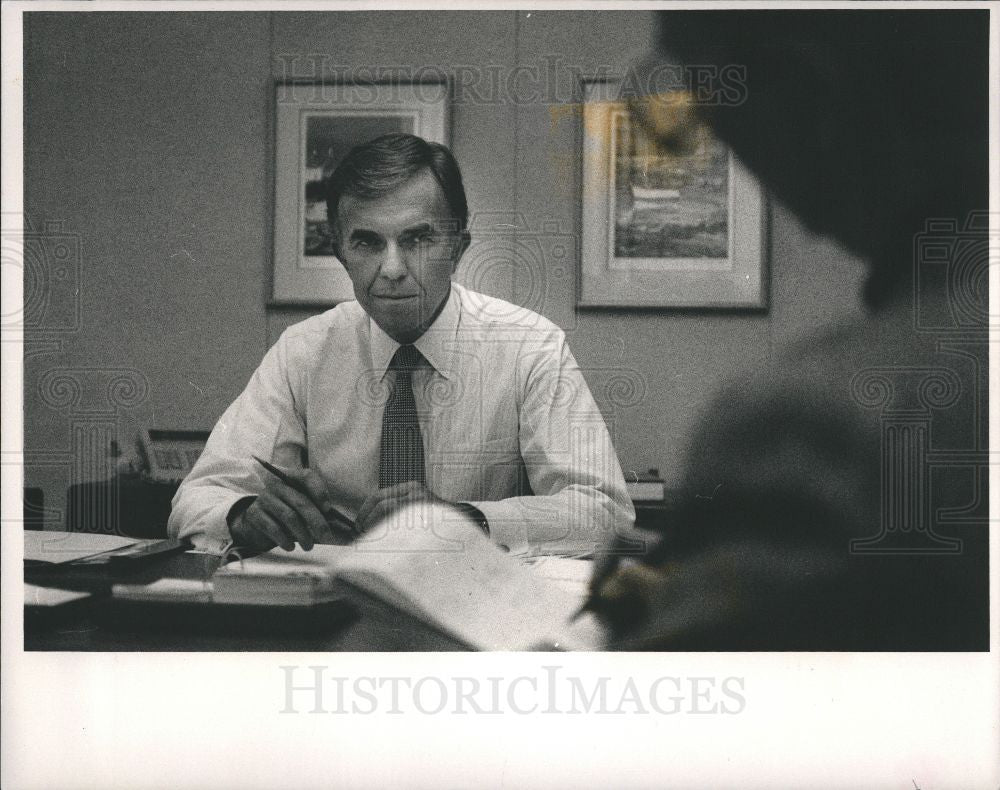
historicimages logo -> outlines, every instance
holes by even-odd
[[[507,676],[424,675],[420,676],[338,675],[325,665],[282,665],[283,703],[278,712],[346,715],[394,714],[521,715],[737,715],[746,709],[744,677],[732,676],[662,676],[640,680],[632,676],[584,676],[569,674],[562,665],[543,665],[538,673]]]

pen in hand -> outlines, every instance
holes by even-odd
[[[593,572],[588,587],[588,594],[582,605],[571,617],[569,623],[574,622],[587,612],[592,612],[599,615],[606,612],[616,602],[614,596],[602,595],[602,591],[606,593],[605,584],[616,572],[624,555],[634,555],[644,552],[646,545],[646,537],[635,534],[625,535],[617,533],[605,549],[597,555]],[[639,547],[643,552],[636,552]]]
[[[261,466],[291,488],[311,499],[310,493],[299,481],[284,470],[256,456],[250,456]],[[340,531],[345,531],[352,534],[357,533],[355,522],[332,505],[324,503],[324,507],[320,510],[330,523]]]
[[[573,623],[587,612],[600,613],[604,600],[601,595],[600,591],[604,583],[616,570],[620,560],[620,556],[614,552],[614,542],[605,554],[599,556],[595,563],[594,571],[588,586],[588,594],[585,600],[578,610],[570,617],[569,622]]]
[[[588,612],[598,613],[602,598],[595,592],[590,592],[581,607],[568,619],[570,623],[577,621],[582,615]]]

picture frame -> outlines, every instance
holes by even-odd
[[[331,248],[326,216],[324,181],[343,156],[356,145],[388,132],[410,132],[431,141],[447,144],[449,124],[448,87],[446,82],[343,83],[288,81],[275,84],[274,262],[271,305],[280,306],[328,306],[355,299],[350,278]]]
[[[582,308],[767,309],[767,270],[765,258],[765,202],[762,188],[747,168],[704,126],[699,124],[689,153],[670,153],[654,143],[630,116],[628,107],[619,97],[619,82],[614,80],[582,80],[583,120],[581,155],[581,266],[577,305]]]

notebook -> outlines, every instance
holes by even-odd
[[[537,649],[543,647],[574,650],[599,648],[605,637],[598,621],[589,612],[570,623],[583,601],[585,585],[567,589],[567,579],[546,578],[540,567],[531,566],[489,541],[471,520],[456,515],[454,509],[422,504],[403,509],[349,546],[316,545],[311,551],[275,549],[263,555],[226,565],[214,574],[214,602],[252,604],[269,600],[283,603],[319,601],[336,595],[337,586],[345,584],[359,589],[479,650]]]

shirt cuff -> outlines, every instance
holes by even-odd
[[[176,507],[170,521],[180,520],[180,526],[177,530],[177,537],[189,540],[196,550],[209,554],[225,556],[234,545],[229,528],[228,517],[235,508],[249,498],[246,494],[232,492],[209,505],[187,520],[181,521],[184,511],[178,512]]]

